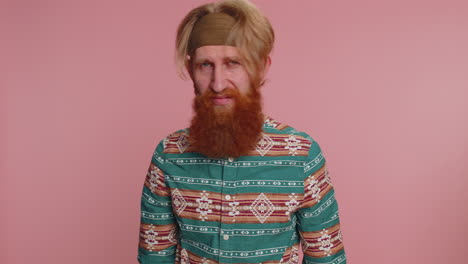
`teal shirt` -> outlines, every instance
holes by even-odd
[[[173,133],[160,142],[154,152],[142,190],[140,235],[138,251],[138,261],[143,264],[204,263],[298,263],[300,246],[304,254],[303,263],[345,264],[346,260],[338,212],[338,208],[325,159],[318,143],[305,133],[267,117],[264,124],[262,138],[249,154],[235,159],[213,159],[192,151],[188,141],[189,131],[185,129]]]

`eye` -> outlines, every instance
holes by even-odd
[[[209,62],[202,62],[204,63],[200,63],[199,66],[199,67],[204,68],[212,66],[211,65],[211,63]]]
[[[232,60],[230,61],[229,62],[230,65],[235,65],[240,64],[238,61]]]

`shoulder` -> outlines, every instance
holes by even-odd
[[[306,143],[312,144],[314,140],[309,134],[303,131],[298,130],[294,127],[287,124],[279,121],[271,117],[267,116],[264,123],[264,132],[266,133],[275,134],[282,135],[280,134],[294,136],[298,138],[300,138]]]
[[[311,162],[313,160],[317,161],[321,163],[323,157],[321,148],[319,144],[316,139],[307,132],[299,130],[294,127],[287,124],[279,121],[271,117],[265,118],[264,131],[266,135],[272,135],[284,138],[282,139],[285,143],[285,147],[291,149],[289,150],[295,152],[301,156],[304,156],[306,164]]]
[[[188,138],[189,132],[188,128],[184,128],[186,129],[181,129],[173,132],[169,134],[159,141],[154,151],[153,158],[162,162],[170,156],[167,155],[171,154],[184,153],[190,146]]]
[[[315,152],[320,148],[316,140],[308,133],[304,131],[299,130],[292,126],[288,124],[279,121],[273,118],[268,116],[265,120],[264,127],[264,133],[269,134],[267,135],[283,136],[286,143],[294,144],[298,144],[303,147],[303,149],[308,153],[311,151]]]

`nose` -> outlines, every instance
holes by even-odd
[[[226,87],[227,85],[226,76],[223,68],[222,66],[220,67],[216,67],[214,68],[213,73],[211,85],[210,85],[213,92],[218,93],[222,92]]]

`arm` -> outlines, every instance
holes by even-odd
[[[298,221],[298,230],[301,238],[301,242],[304,255],[303,264],[314,264],[318,263],[337,264],[346,264],[346,257],[342,240],[338,210],[338,206],[327,168],[326,161],[317,142],[313,140],[304,169],[304,198],[299,209],[296,213]]]
[[[177,224],[172,211],[170,191],[166,185],[164,179],[165,174],[162,169],[162,164],[152,158],[146,177],[143,188],[141,200],[141,212],[140,231],[138,253],[138,262],[142,264],[171,264],[175,263],[177,240]],[[161,149],[159,145],[156,151]]]

